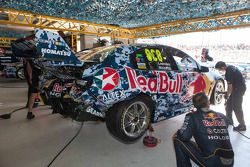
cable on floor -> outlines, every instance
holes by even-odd
[[[248,139],[250,139],[250,137],[247,136],[240,131],[234,130],[236,131],[244,137]],[[233,127],[235,128],[234,124]]]
[[[62,152],[68,147],[71,143],[79,134],[83,126],[83,121],[80,126],[80,127],[77,132],[67,144],[61,149],[58,153],[51,161],[48,165],[47,167],[50,167],[51,165]]]
[[[23,107],[16,109],[8,113],[2,114],[1,113],[0,118],[5,119],[10,119],[12,114],[23,109],[28,108],[26,107]],[[47,106],[45,105],[39,105],[39,107],[42,106]]]
[[[5,119],[10,119],[11,115],[12,114],[16,112],[26,108],[27,107],[22,107],[17,109],[16,109],[9,113],[4,114],[0,115],[0,118]]]

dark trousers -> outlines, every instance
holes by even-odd
[[[226,105],[226,116],[228,120],[232,123],[233,123],[232,114],[233,110],[238,121],[240,125],[245,125],[244,117],[243,112],[242,105],[244,92],[238,91],[233,91],[229,98],[228,99]]]
[[[198,165],[198,166],[203,167],[233,167],[233,163],[234,163],[233,159],[229,159],[230,163],[229,165],[222,164],[222,161],[228,161],[228,159],[224,159],[219,157],[215,155],[212,155],[208,157],[204,157],[202,156],[203,154],[201,151],[194,142],[190,141],[186,142],[184,142],[175,137],[173,139],[174,147],[176,155],[176,159],[177,167],[192,167],[190,160],[190,159]]]
[[[27,108],[28,106],[30,97],[32,93],[31,90],[31,84],[28,84],[28,89],[27,100],[28,98],[26,105]]]

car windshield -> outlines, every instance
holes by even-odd
[[[92,61],[100,63],[101,62],[107,57],[109,53],[116,49],[116,46],[110,46],[106,47],[101,47],[95,48],[88,50],[87,50],[80,52],[77,53],[77,57],[82,61]]]

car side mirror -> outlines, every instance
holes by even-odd
[[[200,72],[209,72],[209,68],[205,66],[201,66]]]

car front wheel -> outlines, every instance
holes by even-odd
[[[211,99],[212,97],[211,101],[212,99],[213,104],[218,105],[216,104],[221,104],[223,100],[223,94],[220,92],[224,92],[225,90],[223,81],[219,80],[218,80],[215,85],[213,93]]]

